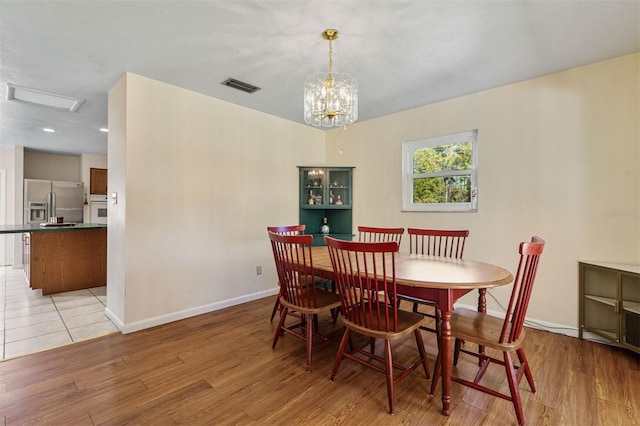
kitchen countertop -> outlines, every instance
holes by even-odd
[[[8,225],[0,225],[0,234],[30,233],[35,232],[41,232],[68,231],[81,230],[104,229],[108,228],[106,224],[82,223],[78,223],[71,226],[41,226],[38,224],[30,224]]]

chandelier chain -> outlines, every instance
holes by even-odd
[[[331,75],[332,71],[332,63],[333,65],[332,58],[332,38],[330,38],[329,41],[329,75]]]

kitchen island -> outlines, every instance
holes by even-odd
[[[25,274],[31,288],[36,289],[42,289],[43,295],[55,293],[102,286],[106,285],[107,255],[107,236],[105,224],[87,224],[80,223],[69,226],[42,226],[38,224],[16,225],[0,225],[0,234],[22,234],[23,246],[23,262],[25,270]]]

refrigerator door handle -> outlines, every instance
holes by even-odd
[[[49,192],[48,196],[49,198],[49,206],[48,219],[56,216],[56,193],[54,192]]]

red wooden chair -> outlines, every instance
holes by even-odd
[[[306,228],[305,223],[300,225],[280,226],[273,226],[267,227],[267,231],[270,232],[283,235],[303,235]],[[270,319],[271,323],[276,313],[280,308],[280,304],[279,300],[282,293],[282,287],[281,287],[278,295],[276,298]]]
[[[469,234],[469,230],[446,230],[430,229],[408,228],[408,232],[410,240],[410,253],[439,256],[461,259],[462,257],[466,240]],[[413,302],[413,311],[422,313],[422,314],[435,320],[435,327],[421,326],[422,329],[438,334],[439,330],[439,314],[437,306],[433,301],[429,301],[414,297],[403,297],[406,299]],[[422,312],[418,309],[420,305],[427,305],[433,307],[433,313]]]
[[[525,334],[523,327],[540,257],[545,245],[544,240],[534,236],[530,242],[522,242],[519,247],[520,259],[516,276],[513,285],[512,293],[504,319],[495,317],[472,310],[461,308],[454,310],[451,317],[451,335],[455,338],[454,365],[457,365],[460,352],[478,358],[480,367],[473,381],[453,376],[452,380],[477,390],[511,401],[513,404],[518,422],[521,426],[525,423],[519,389],[519,384],[524,374],[532,392],[536,392],[534,381],[523,347]],[[491,362],[504,366],[510,391],[508,395],[479,384]],[[502,359],[494,358],[483,353],[478,353],[464,349],[461,345],[465,342],[470,342],[502,352]],[[435,391],[441,371],[440,354],[436,362],[434,377],[431,388],[432,395]],[[519,364],[514,363],[512,352],[516,353]]]
[[[311,250],[313,235],[281,235],[270,232],[269,235],[271,242],[281,289],[279,298],[282,310],[272,347],[275,349],[281,334],[288,333],[306,342],[307,366],[307,371],[311,372],[312,351],[322,348],[338,340],[339,336],[330,339],[318,333],[314,324],[314,319],[317,314],[334,310],[340,306],[340,299],[337,294],[316,288]],[[300,321],[292,325],[284,324],[291,310],[299,314]]]
[[[439,256],[461,259],[463,255],[466,239],[469,234],[469,230],[448,230],[430,229],[408,228],[408,233],[410,237],[410,253]]]
[[[402,236],[404,232],[404,228],[384,228],[378,227],[358,226],[359,240],[361,242],[383,242],[392,241],[396,242],[400,245]]]
[[[393,241],[376,243],[353,242],[324,237],[329,251],[342,305],[342,313],[345,331],[334,364],[331,375],[333,381],[343,358],[347,358],[386,375],[390,414],[394,414],[394,384],[422,365],[427,378],[429,378],[427,359],[419,326],[426,320],[422,315],[399,309],[396,296],[395,255],[398,251],[398,243]],[[420,357],[410,365],[401,365],[393,361],[390,341],[408,336],[414,334]],[[352,342],[350,338],[352,331],[370,338],[364,343],[345,352],[346,346]],[[375,339],[384,339],[384,356],[375,355]],[[394,369],[400,371],[399,375],[394,375]]]

